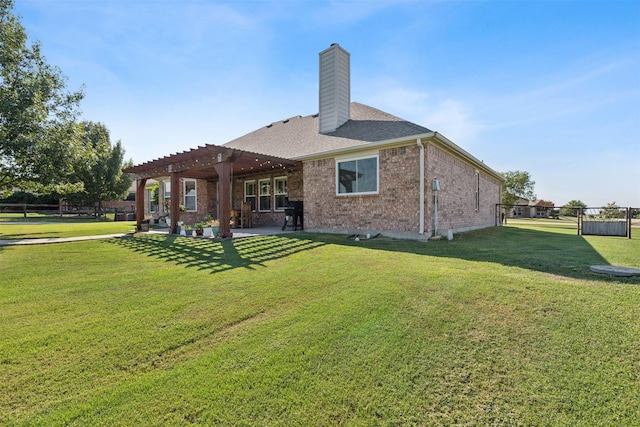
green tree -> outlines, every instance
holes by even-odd
[[[76,148],[74,120],[78,113],[79,103],[83,97],[82,91],[70,92],[66,90],[66,79],[57,67],[49,65],[42,54],[39,41],[28,46],[26,32],[18,17],[12,13],[15,0],[0,0],[0,192],[6,192],[13,187],[44,192],[65,191],[79,187],[78,183],[70,182],[68,178]]]
[[[625,211],[621,210],[619,206],[615,202],[607,203],[607,206],[603,206],[601,212],[601,218],[605,219],[624,218],[625,214]]]
[[[560,215],[564,216],[568,216],[577,217],[578,215],[578,210],[581,209],[587,208],[586,204],[579,200],[572,200],[566,203],[564,207],[560,209]]]
[[[132,161],[124,162],[124,150],[119,140],[112,146],[108,129],[103,124],[85,121],[79,124],[80,139],[84,154],[78,157],[74,167],[74,180],[83,183],[83,190],[67,197],[70,201],[87,206],[97,206],[101,208],[101,202],[126,198],[132,181],[129,175],[123,173],[121,169],[132,165]]]
[[[531,180],[529,173],[524,171],[510,171],[502,173],[505,180],[502,190],[502,203],[507,210],[512,209],[519,199],[534,200],[536,196],[533,189],[534,189],[535,182]]]

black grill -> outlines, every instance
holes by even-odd
[[[292,227],[294,231],[297,231],[298,226],[298,222],[300,229],[304,229],[303,226],[304,221],[303,206],[303,201],[289,201],[287,206],[285,208],[285,216],[284,223],[282,227],[283,232],[286,228],[288,226]],[[288,223],[291,222],[291,224]]]

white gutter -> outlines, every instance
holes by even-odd
[[[424,207],[425,199],[425,167],[424,146],[421,140],[421,138],[417,138],[416,142],[419,147],[420,163],[419,176],[420,174],[419,189],[419,234],[423,235],[424,233],[425,211]]]

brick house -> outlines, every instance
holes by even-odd
[[[350,100],[350,55],[336,43],[320,54],[319,114],[293,117],[270,124],[220,146],[208,145],[131,167],[125,170],[137,179],[138,221],[148,212],[144,198],[145,181],[152,178],[160,182],[161,198],[178,194],[178,200],[188,208],[181,214],[176,204],[171,204],[171,226],[175,232],[178,217],[187,223],[202,219],[207,214],[221,220],[221,234],[227,235],[230,215],[243,204],[250,204],[253,214],[253,226],[282,225],[286,206],[295,201],[303,201],[304,229],[311,231],[358,233],[372,232],[397,237],[428,238],[436,234],[449,236],[453,233],[496,225],[496,205],[500,203],[502,176],[439,133],[368,106]]]
[[[518,200],[512,209],[507,212],[509,218],[549,218],[553,216],[555,211],[555,204],[551,201],[546,201],[541,199],[535,200],[518,199]]]

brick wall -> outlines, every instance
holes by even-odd
[[[419,185],[420,148],[415,144],[378,150],[379,168],[379,193],[374,195],[336,196],[336,158],[328,158],[305,162],[302,171],[281,171],[241,177],[234,177],[232,187],[232,209],[240,209],[244,196],[244,183],[248,180],[255,180],[257,193],[259,179],[270,179],[272,183],[270,212],[254,212],[253,221],[255,226],[280,226],[284,219],[284,211],[273,211],[274,178],[287,175],[289,200],[304,200],[305,228],[320,230],[340,230],[346,232],[379,231],[411,235],[417,235],[420,226]],[[500,201],[500,182],[470,164],[429,142],[425,144],[425,232],[428,237],[434,232],[435,206],[431,181],[437,177],[442,185],[438,195],[438,234],[446,235],[449,230],[456,232],[495,225],[495,205]],[[214,218],[218,217],[217,194],[217,185],[215,181],[197,180],[197,212],[188,212],[181,214],[181,219],[187,223],[194,223],[205,218],[208,213]],[[476,210],[476,175],[479,171],[479,208]],[[179,190],[179,200],[183,201],[182,181]]]
[[[375,195],[336,196],[336,159],[328,158],[304,162],[305,228],[323,230],[340,230],[348,232],[367,231],[384,231],[402,234],[419,233],[419,166],[420,149],[416,144],[401,147],[379,150],[379,193]],[[434,232],[434,193],[431,189],[431,182],[435,177],[440,180],[442,189],[439,193],[439,234],[446,234],[447,230],[460,231],[494,225],[495,221],[495,204],[499,203],[500,185],[495,179],[480,171],[480,208],[476,210],[475,202],[476,186],[476,168],[431,144],[425,144],[425,232],[429,234]]]
[[[495,205],[500,201],[500,183],[496,180],[473,166],[431,144],[427,144],[427,171],[428,183],[427,187],[428,219],[426,230],[433,231],[435,210],[434,199],[431,182],[434,178],[438,178],[441,186],[438,196],[438,211],[439,235],[450,229],[456,231],[478,228],[495,225]],[[476,172],[479,172],[479,209],[476,210]]]
[[[417,146],[407,146],[379,151],[379,193],[375,195],[336,196],[336,160],[332,158],[304,162],[305,226],[314,229],[336,229],[349,231],[364,230],[386,230],[417,233],[419,229],[419,178],[418,174],[419,162],[419,151]]]
[[[260,180],[266,179],[270,179],[271,185],[270,210],[267,212],[257,210],[253,212],[253,227],[268,226],[282,226],[284,219],[284,211],[276,211],[273,209],[274,203],[274,188],[275,190],[274,178],[287,176],[287,182],[288,196],[289,200],[304,200],[302,181],[302,171],[297,170],[295,171],[282,171],[252,175],[233,179],[232,198],[232,203],[233,209],[240,209],[241,205],[244,200],[244,185],[245,181],[255,181],[256,185],[256,203],[258,202],[259,192],[258,184]]]

